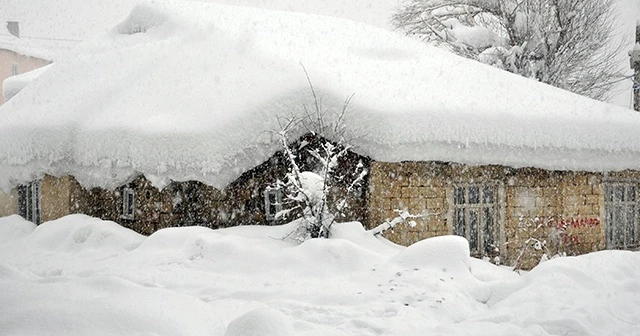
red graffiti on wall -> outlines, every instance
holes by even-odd
[[[564,246],[573,245],[580,245],[581,241],[580,236],[572,233],[573,230],[566,230],[570,228],[572,229],[579,228],[592,228],[601,224],[599,218],[583,218],[575,219],[577,218],[563,219],[558,220],[557,224],[559,243]]]
[[[595,227],[601,224],[599,218],[582,218],[578,219],[572,218],[567,220],[563,219],[559,222],[561,226],[565,228],[570,227],[574,228],[591,227]]]
[[[557,219],[553,217],[536,217],[533,222],[539,223],[543,226],[553,228],[557,234],[558,244],[566,246],[573,245],[580,245],[581,243],[580,236],[573,233],[573,229],[582,228],[592,228],[600,225],[600,218],[559,218]]]

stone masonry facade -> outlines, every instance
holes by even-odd
[[[408,245],[430,237],[454,234],[465,236],[469,240],[472,256],[486,257],[504,264],[526,269],[534,267],[546,255],[577,255],[605,249],[637,249],[640,245],[640,171],[630,171],[603,173],[556,171],[531,168],[514,168],[494,165],[478,166],[439,162],[412,162],[390,163],[371,161],[363,194],[358,196],[348,220],[360,220],[368,229],[398,217],[397,211],[406,211],[417,216],[415,226],[399,225],[384,233],[387,238],[399,244]],[[184,225],[204,225],[215,227],[243,224],[243,217],[227,218],[237,210],[247,218],[247,223],[263,223],[264,204],[261,191],[277,174],[266,168],[279,166],[267,162],[221,192],[198,182],[176,182],[162,190],[156,189],[141,175],[112,192],[96,188],[87,191],[71,176],[57,178],[47,175],[39,182],[41,223],[74,213],[82,213],[118,222],[141,233],[148,234],[165,227]],[[19,192],[15,189],[8,193],[0,191],[0,217],[22,212]],[[126,187],[135,192],[135,215],[130,221],[122,218],[122,193]]]
[[[400,225],[384,234],[387,238],[402,245],[408,245],[425,238],[456,233],[455,226],[464,223],[463,211],[473,212],[476,217],[479,209],[484,210],[491,227],[491,250],[487,245],[477,256],[500,257],[501,263],[527,269],[535,266],[543,255],[577,255],[607,248],[605,225],[605,207],[604,184],[609,181],[627,180],[636,181],[640,178],[639,172],[599,173],[555,171],[530,168],[514,168],[499,166],[474,166],[436,162],[409,162],[395,163],[371,162],[368,198],[369,208],[369,228],[398,216],[396,210],[405,210],[412,214],[422,216],[415,219],[417,226]],[[476,198],[472,194],[483,188],[487,191],[487,205],[466,204],[461,201],[456,204],[456,191],[473,190],[465,194],[470,198]],[[474,216],[474,222],[478,227],[479,240],[483,239],[482,226]]]

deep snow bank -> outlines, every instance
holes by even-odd
[[[45,249],[71,253],[89,250],[97,250],[101,252],[108,251],[113,251],[120,252],[133,250],[145,240],[143,236],[123,227],[115,222],[108,221],[104,221],[100,219],[78,214],[74,214],[52,221],[46,222],[38,226],[29,238],[30,242],[36,246]]]
[[[29,221],[28,221],[17,215],[13,215],[6,217],[0,217],[0,243],[7,243],[24,238],[32,233],[37,227],[37,225]]]
[[[0,239],[0,333],[11,335],[253,335],[515,335],[635,335],[640,325],[634,315],[640,310],[640,254],[636,252],[605,251],[578,257],[554,259],[521,276],[483,261],[469,258],[467,241],[453,236],[428,239],[404,248],[374,237],[357,223],[335,224],[332,240],[317,239],[300,244],[281,239],[293,229],[292,224],[278,227],[248,226],[216,230],[194,227],[161,230],[146,238],[112,223],[76,214],[36,227],[17,216],[0,218],[0,233],[9,233],[10,239]]]

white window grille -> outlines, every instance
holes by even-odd
[[[122,213],[121,217],[125,219],[134,220],[135,218],[135,194],[133,188],[124,188],[122,192]]]
[[[267,187],[264,192],[265,212],[266,218],[269,220],[274,220],[278,212],[282,211],[282,189],[278,187]]]
[[[41,224],[41,190],[40,181],[35,181],[25,185],[18,186],[18,192],[19,214],[24,218],[36,224]]]
[[[624,249],[635,248],[639,246],[640,239],[640,231],[638,227],[638,184],[634,182],[608,182],[604,184],[605,198],[605,224],[607,249]]]
[[[497,251],[498,245],[498,187],[494,184],[467,184],[454,186],[453,195],[454,212],[453,223],[453,233],[466,238],[469,242],[471,253],[477,255],[492,255]]]
[[[19,68],[18,64],[12,64],[11,67],[11,76],[15,76],[19,74],[20,72],[19,73]]]

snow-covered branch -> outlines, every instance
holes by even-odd
[[[404,7],[391,18],[395,28],[402,30],[408,35],[415,36],[426,42],[442,46],[455,53],[470,58],[583,95],[602,100],[610,98],[610,89],[623,75],[624,70],[618,56],[624,47],[623,41],[617,34],[615,25],[617,21],[614,0],[406,0]]]

